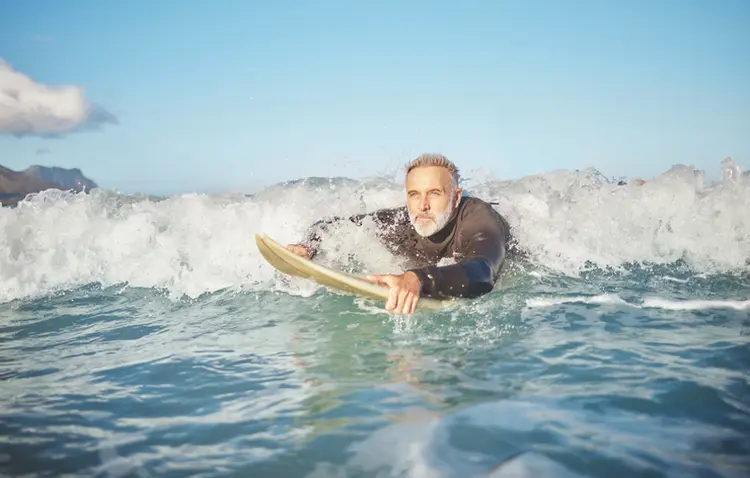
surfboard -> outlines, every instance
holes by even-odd
[[[296,255],[264,233],[255,233],[255,239],[258,250],[268,263],[284,274],[308,279],[327,287],[345,293],[378,300],[387,301],[389,294],[389,287],[374,283],[364,278],[333,269]],[[457,301],[450,299],[437,299],[426,297],[421,297],[418,302],[417,309],[430,310],[441,310],[454,306]]]

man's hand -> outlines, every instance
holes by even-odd
[[[304,245],[300,244],[290,244],[285,247],[295,254],[306,259],[310,259],[312,256],[312,252],[310,248]]]
[[[416,310],[416,306],[419,300],[422,286],[420,279],[414,272],[409,271],[403,274],[397,275],[378,275],[368,276],[368,279],[376,283],[386,285],[390,288],[389,300],[386,303],[386,310],[400,314],[411,314]]]

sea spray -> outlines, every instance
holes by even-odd
[[[274,186],[253,195],[210,196],[194,193],[163,198],[124,195],[100,188],[84,195],[50,190],[30,197],[15,208],[0,208],[0,302],[43,295],[88,284],[115,285],[162,289],[171,297],[193,297],[223,289],[270,290],[285,280],[262,259],[255,246],[254,233],[262,231],[283,243],[300,241],[310,224],[324,217],[351,215],[404,204],[403,185],[395,178],[377,177],[359,181],[343,178],[312,178]],[[513,181],[490,180],[469,185],[466,193],[496,202],[495,208],[509,219],[515,237],[534,269],[573,276],[592,268],[621,268],[629,264],[660,264],[683,263],[696,273],[748,273],[750,254],[750,178],[732,161],[723,162],[723,178],[715,184],[706,183],[703,172],[679,165],[641,186],[610,181],[595,170],[550,172]],[[324,242],[322,260],[342,267],[353,257],[365,272],[397,271],[401,263],[373,238],[372,227],[359,228],[346,223]]]

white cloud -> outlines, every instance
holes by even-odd
[[[117,118],[99,106],[86,100],[82,88],[72,85],[50,86],[36,82],[28,76],[15,70],[0,57],[0,134],[50,136],[57,136],[89,128],[94,128],[105,123],[117,124]]]

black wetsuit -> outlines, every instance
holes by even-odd
[[[506,220],[488,203],[474,197],[463,197],[451,220],[442,230],[427,238],[420,236],[411,225],[406,206],[352,216],[347,219],[360,226],[365,218],[371,218],[377,227],[378,237],[392,253],[408,258],[411,270],[417,274],[422,283],[421,295],[429,297],[476,297],[491,291],[504,262],[511,239],[510,228]],[[328,230],[328,226],[344,218],[336,218],[319,221],[311,226],[304,243],[311,248],[314,255],[317,251],[321,241],[321,233]],[[456,264],[439,267],[435,265],[443,258],[455,258]]]

